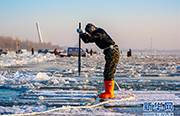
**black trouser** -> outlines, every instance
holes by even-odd
[[[116,71],[117,65],[119,61],[120,55],[118,48],[116,47],[117,48],[110,49],[110,48],[106,50],[104,50],[105,57],[106,63],[105,62],[104,77],[104,81],[113,81],[114,79],[114,75]]]

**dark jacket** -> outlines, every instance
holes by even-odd
[[[93,31],[91,36],[90,36],[86,33],[82,33],[80,36],[84,42],[85,43],[90,43],[95,42],[96,45],[101,49],[103,49],[109,47],[110,45],[114,45],[115,43],[111,38],[103,29],[99,28],[98,28],[94,31]]]

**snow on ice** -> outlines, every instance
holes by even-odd
[[[39,54],[31,55],[30,53],[18,55],[14,53],[8,53],[10,54],[0,56],[0,93],[6,92],[8,94],[13,96],[4,96],[0,95],[0,101],[3,105],[0,105],[0,114],[18,114],[36,112],[41,112],[45,111],[59,107],[60,103],[53,102],[60,99],[59,95],[65,96],[67,95],[62,93],[70,92],[70,95],[77,95],[77,98],[72,98],[76,101],[84,100],[83,104],[87,102],[90,103],[94,102],[92,98],[83,98],[83,96],[97,96],[98,93],[104,90],[103,84],[104,56],[101,54],[94,55],[94,57],[88,57],[82,58],[82,69],[80,78],[78,75],[78,61],[77,57],[70,57],[62,58],[58,57],[53,54]],[[120,62],[119,62],[115,76],[117,82],[123,90],[134,91],[156,91],[160,90],[167,91],[176,91],[180,90],[180,80],[178,79],[180,75],[179,69],[180,65],[180,55],[163,54],[163,55],[136,55],[132,58],[128,58],[124,55],[121,55]],[[74,109],[68,108],[64,110],[55,111],[53,115],[71,115],[75,114],[94,115],[125,115],[140,114],[143,112],[141,108],[115,108],[113,109],[101,107],[96,107],[98,108]],[[72,99],[68,99],[64,97],[63,100],[68,102],[70,105]],[[82,95],[78,95],[82,92],[87,92]],[[116,86],[114,90],[119,90]],[[46,101],[47,99],[51,99],[51,101]],[[63,105],[60,107],[69,107]],[[78,91],[82,91],[79,94]],[[54,98],[50,98],[51,95]],[[17,100],[17,103],[13,102]]]

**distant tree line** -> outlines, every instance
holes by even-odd
[[[16,51],[16,42],[18,42],[20,49],[27,49],[27,51],[30,51],[33,47],[35,51],[39,50],[40,49],[45,49],[54,50],[55,48],[60,49],[62,48],[57,45],[52,45],[51,42],[45,43],[47,42],[42,43],[38,43],[31,41],[27,40],[29,39],[25,40],[21,40],[16,37],[16,39],[12,39],[14,38],[7,36],[9,37],[1,36],[0,37],[0,48],[3,49],[8,49],[10,51]]]

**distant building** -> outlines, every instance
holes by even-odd
[[[41,43],[43,43],[43,42],[40,29],[39,24],[40,23],[36,23],[38,34],[40,44]]]

